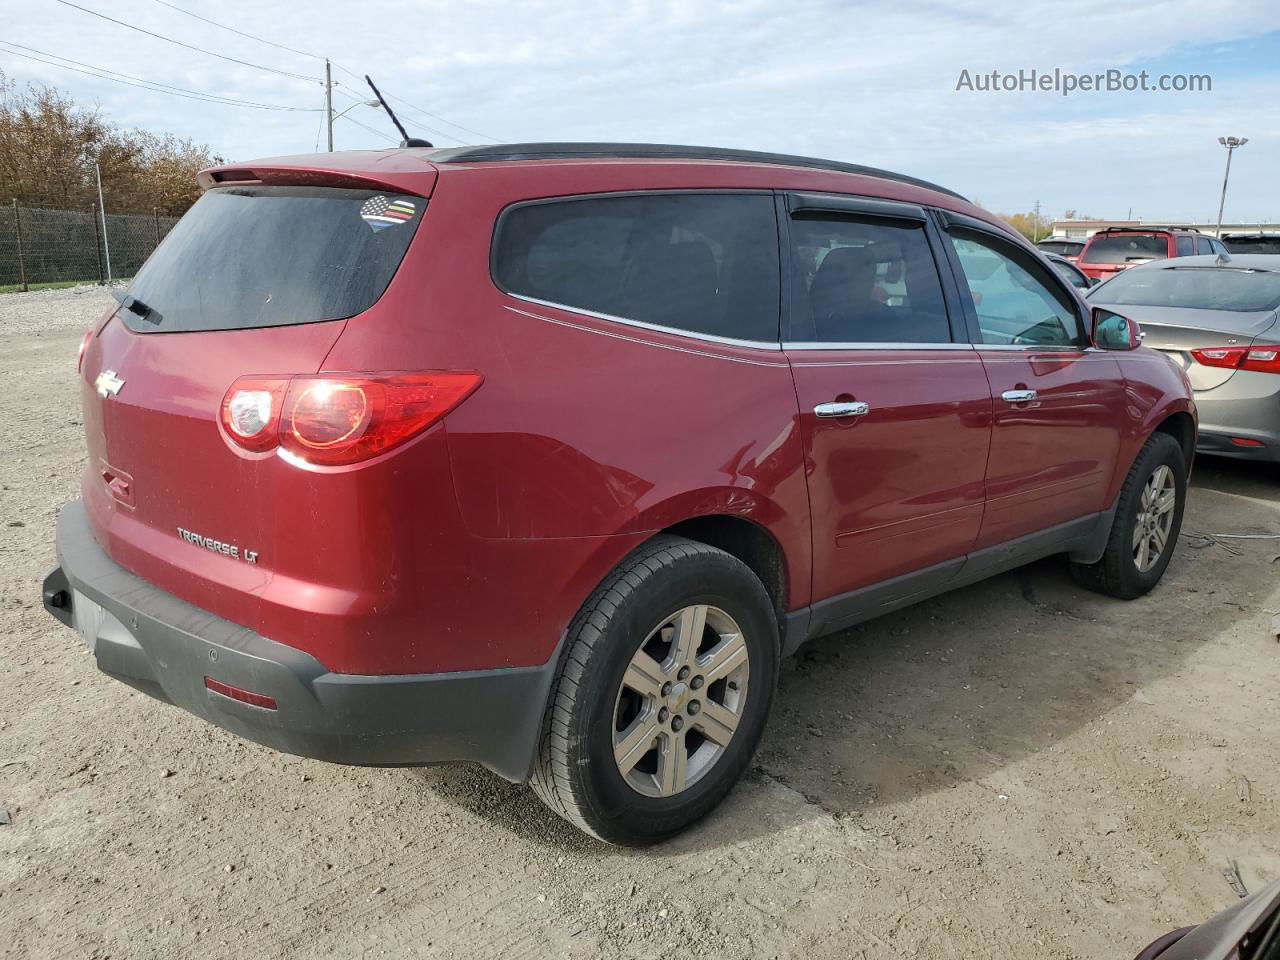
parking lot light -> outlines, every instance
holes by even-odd
[[[1228,150],[1226,166],[1215,235],[1215,237],[1221,238],[1221,226],[1229,177],[1232,153],[1236,148],[1241,147],[1248,142],[1248,138],[1219,137],[1218,142]]]

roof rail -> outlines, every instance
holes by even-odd
[[[1145,232],[1161,230],[1174,231],[1181,231],[1197,233],[1203,233],[1200,229],[1192,226],[1165,224],[1145,224],[1105,227],[1095,232],[1099,233],[1120,232]]]
[[[804,167],[861,175],[905,183],[946,194],[964,200],[960,194],[928,181],[871,167],[816,158],[738,149],[661,144],[625,143],[550,142],[546,143],[503,144],[447,148],[434,151],[429,159],[435,163],[461,163],[558,159],[638,159],[713,160]]]

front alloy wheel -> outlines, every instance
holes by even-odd
[[[1160,464],[1143,487],[1133,532],[1133,558],[1139,573],[1147,573],[1158,563],[1169,541],[1174,518],[1174,511],[1178,501],[1177,490],[1172,469],[1167,464]]]

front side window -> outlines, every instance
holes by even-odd
[[[503,291],[563,307],[705,335],[777,343],[780,287],[776,216],[771,194],[655,194],[582,198],[525,204],[511,208],[499,219],[492,261],[493,279]]]
[[[1213,252],[1212,246],[1207,238],[1199,237],[1196,240],[1196,253],[1202,255],[1206,255]]]
[[[845,215],[818,215],[795,216],[791,224],[793,281],[790,340],[803,342],[850,343],[940,343],[952,340],[940,280],[923,225],[915,223],[852,219]]]
[[[1012,246],[981,234],[964,232],[951,236],[977,315],[982,343],[1039,346],[1075,346],[1080,344],[1081,330],[1076,309],[1068,294],[1042,273],[1031,258]]]

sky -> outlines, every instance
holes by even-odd
[[[1226,153],[1216,139],[1229,134],[1250,139],[1234,156],[1225,220],[1280,220],[1280,4],[1270,0],[1074,0],[1046,4],[1000,0],[819,0],[470,2],[466,0],[224,0],[214,5],[185,0],[74,0],[80,6],[190,46],[152,37],[56,0],[0,0],[0,69],[17,81],[54,85],[118,125],[191,138],[234,160],[322,151],[323,57],[334,60],[334,111],[352,108],[335,122],[335,149],[390,147],[399,137],[356,76],[368,72],[388,94],[410,133],[442,144],[565,140],[685,143],[805,154],[881,167],[940,183],[997,212],[1079,213],[1103,217],[1204,221],[1216,217]],[[1211,91],[1083,92],[957,90],[961,77],[1034,70],[1074,73],[1208,74]],[[58,57],[187,90],[296,109],[270,110],[172,97],[18,56]],[[191,12],[260,39],[193,18]]]

